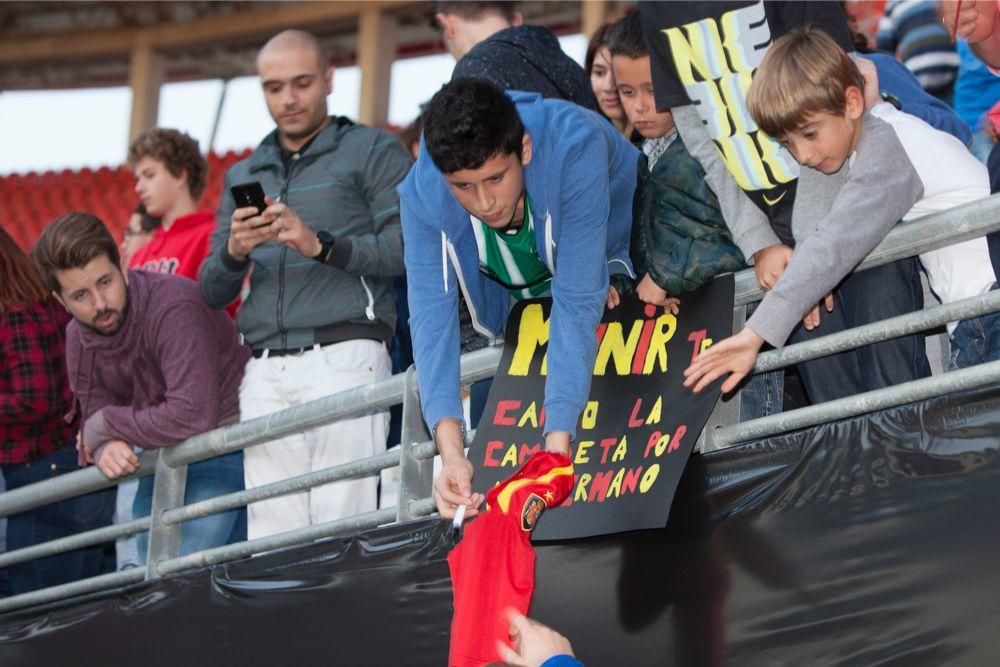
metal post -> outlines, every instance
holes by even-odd
[[[414,447],[430,439],[421,412],[415,367],[411,366],[406,372],[406,383],[403,398],[400,463],[400,478],[398,500],[397,521],[407,521],[419,517],[411,512],[411,501],[426,497],[431,490],[433,470],[433,459],[420,459],[415,456]]]
[[[179,557],[182,524],[167,525],[162,522],[162,515],[164,511],[184,506],[187,472],[188,466],[184,465],[176,468],[171,468],[164,459],[163,454],[165,450],[161,449],[157,459],[150,519],[149,538],[146,571],[146,580],[160,578],[156,567],[159,562]]]
[[[217,103],[210,135],[206,150],[206,154],[211,153],[214,149],[216,139],[227,94],[228,87],[232,79],[226,78],[222,80],[223,87],[219,99]]]
[[[731,396],[721,396],[696,442],[695,451],[706,453],[715,450],[714,436],[716,429],[738,423],[741,415],[742,389]],[[743,329],[746,317],[746,306],[738,305],[733,309],[733,334],[737,333]]]

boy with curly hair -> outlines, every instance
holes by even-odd
[[[133,254],[127,267],[161,273],[181,275],[195,280],[209,249],[209,238],[214,228],[214,213],[198,209],[198,201],[205,189],[207,172],[207,164],[200,152],[197,141],[179,130],[155,128],[142,133],[130,145],[127,161],[136,178],[135,190],[149,215],[162,219],[161,225],[153,234],[150,242]]]

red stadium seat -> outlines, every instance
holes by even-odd
[[[41,173],[31,172],[0,177],[0,222],[22,248],[28,250],[46,224],[56,217],[72,210],[88,211],[100,217],[119,239],[138,200],[134,192],[134,176],[127,166],[112,167],[104,166],[96,170],[86,167],[76,171],[66,169]],[[217,208],[221,197],[225,171],[235,163],[248,157],[252,152],[251,147],[243,150],[208,154],[209,171],[205,190],[198,204],[203,208],[212,211]]]

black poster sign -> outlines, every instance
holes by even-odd
[[[719,382],[697,395],[682,386],[683,372],[696,355],[714,341],[731,336],[734,281],[730,274],[716,279],[701,289],[683,296],[677,317],[629,296],[616,309],[605,312],[597,333],[599,343],[589,399],[579,423],[573,454],[575,478],[573,491],[561,506],[549,510],[533,533],[536,539],[565,539],[665,526],[676,485],[695,443],[719,397]],[[551,299],[522,301],[514,307],[506,326],[504,351],[469,456],[475,468],[474,489],[484,493],[543,447],[545,364]]]

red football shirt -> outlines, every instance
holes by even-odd
[[[529,537],[541,514],[547,507],[560,504],[570,492],[574,482],[573,468],[570,459],[559,453],[539,452],[534,455],[512,476],[487,492],[485,512],[474,518],[465,529],[462,541],[450,552],[448,559],[454,591],[454,613],[451,631],[449,667],[477,667],[497,661],[496,640],[510,645],[509,623],[503,612],[509,606],[527,615],[533,589],[535,556]]]

